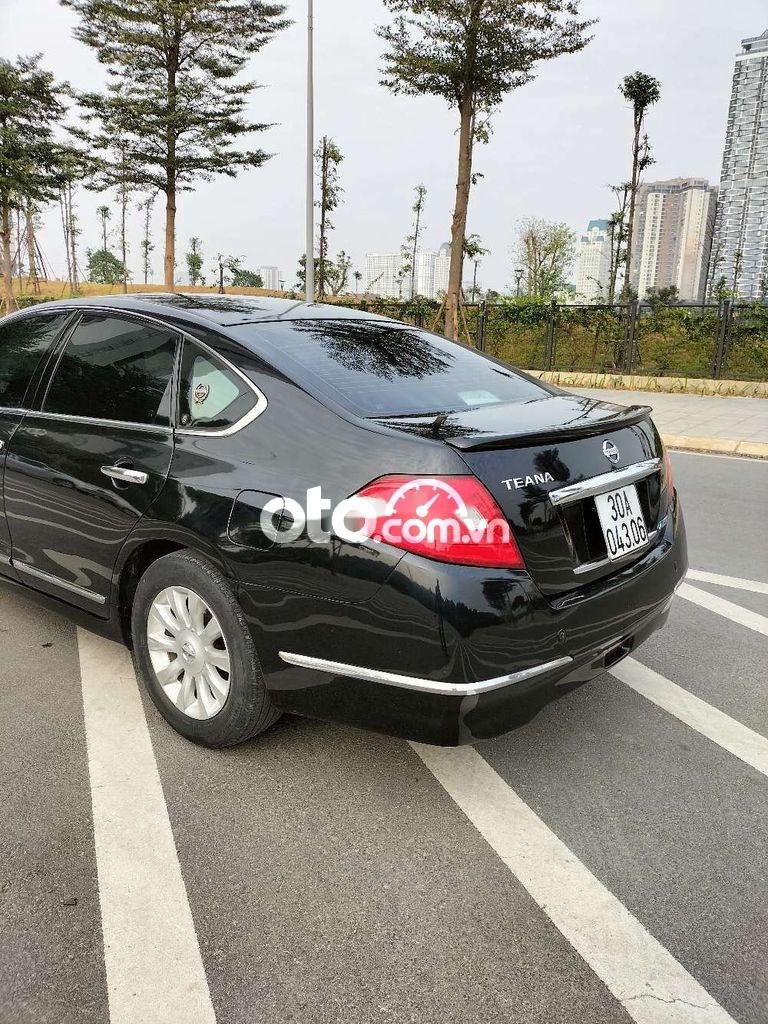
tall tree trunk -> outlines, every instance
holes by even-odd
[[[415,298],[416,290],[416,276],[417,270],[416,265],[420,227],[420,221],[423,202],[421,193],[419,193],[417,202],[416,217],[414,232],[414,241],[411,260],[411,295],[410,293],[411,302]]]
[[[636,111],[634,123],[633,158],[632,176],[626,237],[625,277],[622,295],[624,303],[629,301],[631,285],[630,276],[631,272],[634,223],[639,174],[640,137],[642,127],[643,111]]]
[[[175,183],[172,184],[172,175],[168,175],[169,182],[166,197],[165,242],[164,269],[164,285],[170,293],[175,290],[174,278],[175,264],[175,230],[176,208],[176,194]]]
[[[459,335],[459,313],[468,205],[471,183],[472,154],[473,144],[473,106],[471,97],[467,97],[462,102],[460,109],[460,125],[457,184],[451,235],[451,253],[448,288],[446,297],[444,334],[448,339],[457,340]]]
[[[325,296],[326,285],[327,235],[327,197],[329,163],[328,152],[328,139],[325,135],[322,142],[321,165],[321,209],[318,269],[316,287],[318,299],[322,300]]]
[[[123,293],[128,293],[127,249],[126,228],[126,224],[128,197],[128,191],[124,173],[125,163],[125,154],[123,150],[122,158],[123,164],[123,179],[121,183],[121,246],[122,268],[122,289]]]
[[[65,243],[65,248],[67,268],[67,278],[70,294],[74,292],[71,261],[71,253],[69,241],[69,219],[67,209],[67,205],[66,186],[63,186],[59,195],[63,235]]]
[[[36,238],[34,221],[35,215],[35,211],[32,202],[27,202],[25,213],[26,223],[26,235],[28,259],[28,281],[34,292],[39,294],[40,288],[39,281]]]
[[[77,257],[77,235],[76,216],[74,208],[72,186],[70,182],[66,187],[67,193],[68,233],[70,249],[72,293],[77,296],[79,290],[79,277]]]
[[[11,216],[10,209],[7,203],[3,203],[0,215],[0,233],[2,244],[3,268],[3,298],[6,314],[12,312],[16,307],[13,290],[12,275],[11,228]]]
[[[167,55],[167,98],[169,119],[166,130],[166,147],[165,160],[166,184],[165,189],[166,201],[164,272],[164,286],[171,292],[175,291],[175,237],[177,186],[177,140],[172,123],[177,111],[177,77],[178,71],[180,30],[177,11],[176,16],[174,41]]]

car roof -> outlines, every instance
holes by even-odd
[[[192,322],[213,324],[224,327],[258,322],[302,320],[372,320],[394,323],[398,322],[376,314],[335,304],[308,303],[291,299],[229,294],[177,293],[137,293],[92,296],[76,299],[67,299],[38,304],[24,311],[29,312],[60,308],[88,308],[99,307],[167,316],[177,321],[186,319]]]

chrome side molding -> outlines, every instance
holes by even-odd
[[[105,604],[106,598],[86,588],[64,581],[53,575],[23,563],[11,559],[11,565],[18,571],[30,575],[43,581],[49,584],[57,586],[81,597],[92,601],[99,604]]]
[[[549,500],[555,506],[563,506],[603,492],[635,482],[646,477],[659,470],[662,461],[659,457],[634,464],[626,468],[605,473],[549,492]]]
[[[341,663],[288,652],[280,651],[279,656],[285,663],[305,668],[320,671],[331,675],[347,677],[416,691],[449,696],[474,696],[520,683],[568,666],[574,660],[568,655],[537,666],[503,676],[468,684],[447,683]]]

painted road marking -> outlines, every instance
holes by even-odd
[[[734,577],[698,570],[688,570],[687,578],[697,581],[755,593],[768,594],[768,583]]]
[[[734,1024],[733,1019],[560,840],[472,747],[440,748],[411,743],[414,750],[460,808],[555,925],[638,1024]]]
[[[753,611],[743,608],[736,604],[683,582],[677,589],[677,594],[681,597],[763,635],[768,637],[768,618]]]
[[[632,658],[627,658],[610,669],[611,674],[631,688],[696,731],[708,738],[747,764],[768,776],[768,739],[739,722],[658,673]]]
[[[215,1016],[163,793],[130,655],[124,647],[77,629],[81,673],[101,912],[111,1024],[215,1024]]]

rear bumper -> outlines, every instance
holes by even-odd
[[[243,587],[240,601],[252,627],[273,702],[287,711],[361,726],[414,740],[441,745],[455,745],[498,736],[526,723],[548,703],[604,671],[631,652],[666,622],[675,588],[687,571],[685,529],[678,501],[661,540],[638,561],[617,571],[611,578],[552,601],[546,600],[527,574],[446,566],[424,559],[404,559],[393,576],[368,604],[351,606],[284,594],[278,598]]]

